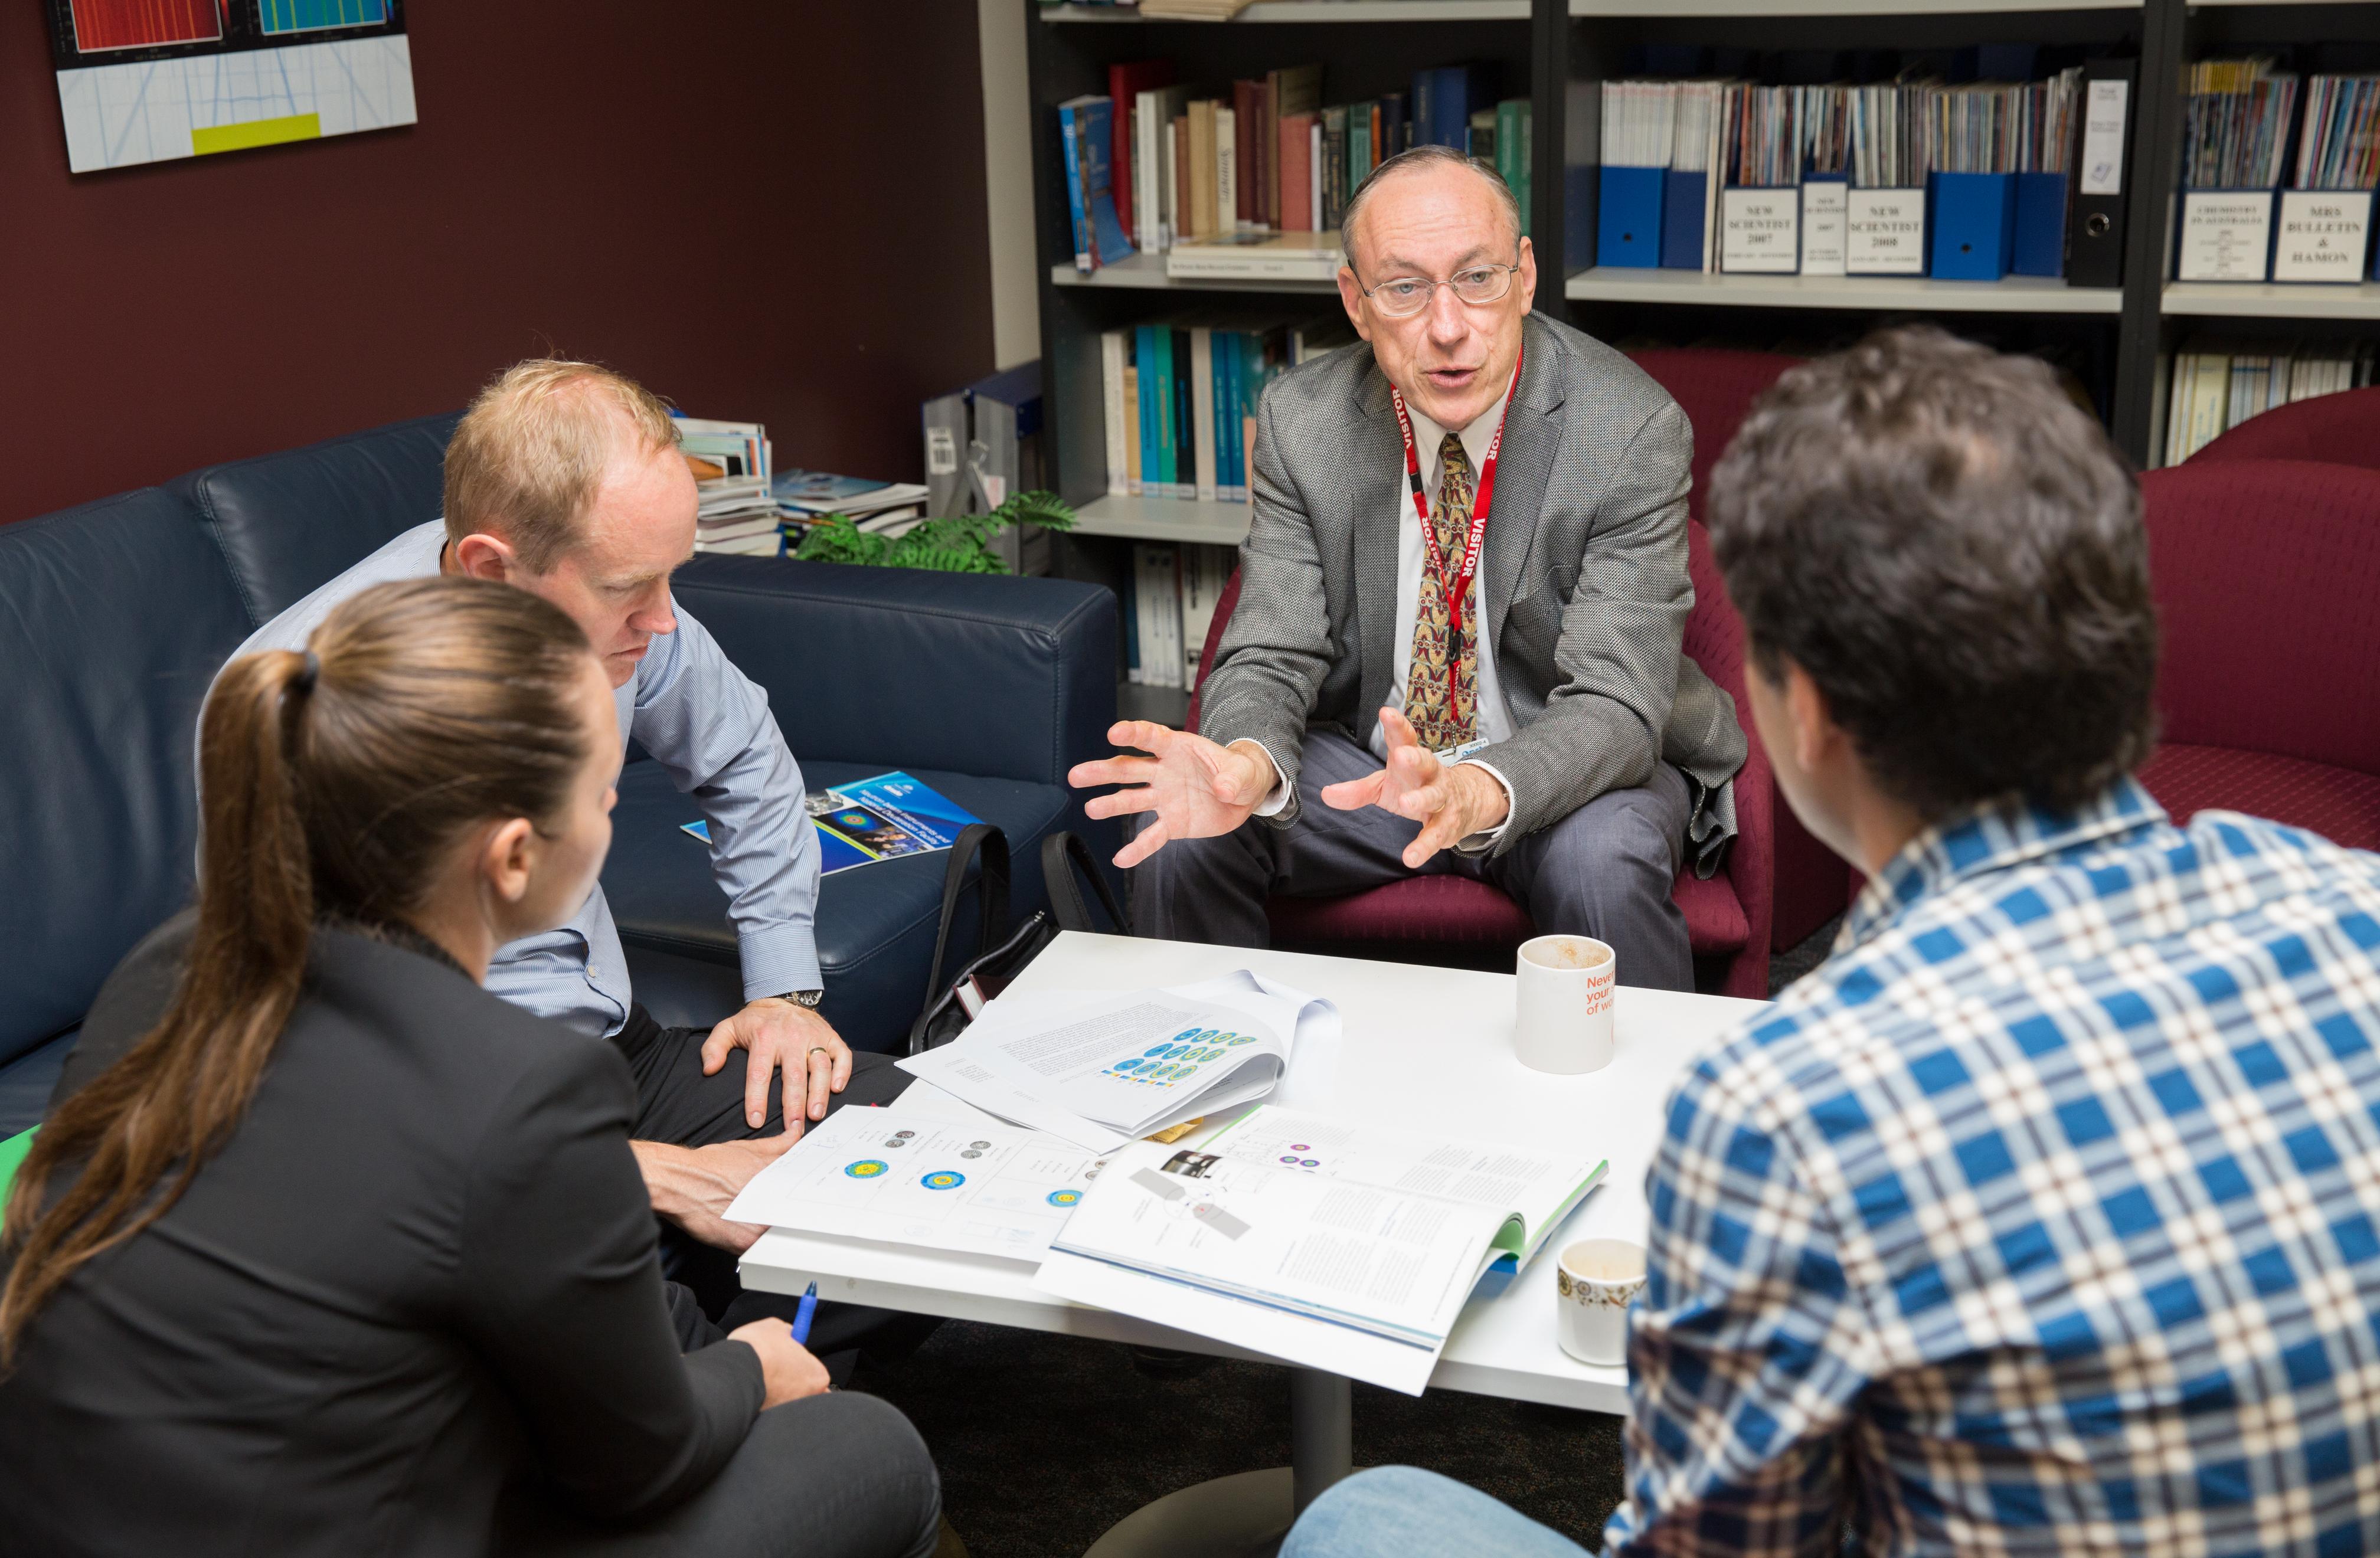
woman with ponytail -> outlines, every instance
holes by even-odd
[[[208,697],[199,737],[204,814],[198,903],[136,948],[103,990],[6,1204],[0,1260],[0,1546],[30,1553],[925,1553],[935,1548],[938,1495],[930,1459],[898,1412],[868,1397],[825,1394],[824,1370],[773,1320],[722,1335],[660,1274],[650,1206],[627,1141],[634,1090],[619,1054],[506,1004],[479,987],[495,948],[565,923],[586,898],[606,852],[619,743],[609,681],[576,624],[530,593],[464,579],[431,579],[376,586],[336,609],[300,652],[267,651],[234,661]]]

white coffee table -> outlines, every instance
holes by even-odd
[[[1017,981],[1018,989],[1123,989],[1182,984],[1248,967],[1338,1003],[1344,1030],[1331,1112],[1451,1136],[1583,1137],[1610,1159],[1609,1176],[1548,1240],[1538,1258],[1493,1296],[1484,1292],[1464,1310],[1430,1379],[1431,1386],[1615,1414],[1627,1411],[1625,1369],[1578,1364],[1557,1346],[1550,1251],[1584,1237],[1645,1238],[1644,1177],[1662,1125],[1662,1104],[1679,1071],[1761,1003],[1621,987],[1615,1062],[1592,1076],[1557,1078],[1524,1069],[1512,1055],[1513,980],[1510,975],[1066,932]],[[1220,1343],[1055,1298],[1033,1286],[1030,1263],[777,1230],[758,1240],[740,1263],[746,1286],[791,1294],[816,1279],[822,1298],[903,1310],[1203,1353],[1256,1357]],[[1299,1368],[1292,1372],[1293,1467],[1220,1479],[1165,1496],[1119,1523],[1091,1551],[1092,1558],[1268,1551],[1300,1509],[1351,1468],[1350,1395],[1345,1379]]]

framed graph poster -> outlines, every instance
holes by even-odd
[[[412,124],[416,112],[402,0],[46,0],[71,172],[81,173]]]

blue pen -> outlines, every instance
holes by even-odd
[[[807,1345],[811,1330],[818,1300],[818,1285],[813,1280],[808,1286],[800,1301],[791,1332],[792,1339],[798,1344]]]

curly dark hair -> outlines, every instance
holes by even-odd
[[[2012,792],[2058,807],[2082,802],[2144,759],[2154,741],[2153,691],[2158,646],[2137,483],[2095,421],[2072,404],[2045,363],[1996,353],[1928,326],[1879,331],[1852,349],[1791,369],[1758,403],[1711,475],[1707,522],[1715,555],[1745,624],[1755,665],[1773,682],[1788,659],[1809,674],[1878,785],[1928,817]]]

